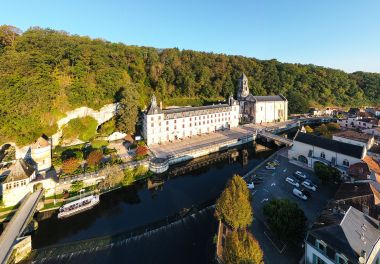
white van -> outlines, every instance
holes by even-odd
[[[303,200],[307,200],[308,199],[306,195],[302,193],[302,191],[296,188],[293,189],[293,194],[299,198]]]

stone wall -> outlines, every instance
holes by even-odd
[[[13,250],[12,254],[14,255],[14,263],[18,263],[28,256],[31,252],[32,249],[31,236],[28,236],[20,238],[15,242],[17,243],[13,246]]]

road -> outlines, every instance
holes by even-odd
[[[27,198],[21,205],[5,229],[0,237],[0,263],[5,263],[9,257],[12,251],[12,247],[14,243],[19,236],[22,232],[26,221],[30,218],[33,213],[43,190],[41,189],[33,193],[29,196]]]

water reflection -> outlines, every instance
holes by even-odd
[[[156,175],[150,180],[137,183],[130,187],[121,189],[102,195],[99,204],[91,210],[65,219],[57,219],[56,215],[39,222],[39,228],[32,238],[33,248],[37,248],[100,236],[113,234],[136,228],[170,216],[179,212],[185,208],[189,208],[217,198],[224,187],[227,180],[235,173],[244,174],[254,167],[263,159],[274,151],[257,144],[257,146],[226,152],[230,154],[219,153],[187,162],[172,168],[166,173],[162,175]],[[246,162],[242,152],[248,153]],[[207,164],[202,167],[198,164]],[[235,156],[237,151],[239,155]]]

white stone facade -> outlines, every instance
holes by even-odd
[[[282,122],[288,120],[288,102],[286,98],[281,95],[267,96],[255,96],[249,93],[248,79],[244,73],[243,73],[239,80],[238,85],[239,85],[238,90],[237,96],[240,106],[240,119],[247,121],[257,124],[265,123]]]
[[[361,159],[342,154],[337,152],[324,149],[319,147],[313,146],[299,142],[295,141],[292,147],[288,152],[289,159],[298,160],[300,161],[300,156],[305,157],[307,161],[306,165],[311,168],[314,168],[314,163],[318,161],[327,164],[329,166],[334,157],[337,166],[346,167],[347,169],[350,165],[361,161]],[[309,157],[309,152],[311,154]]]
[[[237,127],[239,123],[239,107],[237,102],[231,97],[228,104],[224,104],[196,107],[177,108],[166,110],[161,110],[157,105],[155,98],[153,96],[151,104],[148,110],[144,115],[143,126],[143,134],[147,145],[157,144],[170,141],[181,139],[215,131],[228,128]]]
[[[258,124],[261,123],[275,122],[277,121],[282,122],[287,120],[288,112],[288,102],[284,100],[285,101],[259,101],[255,103],[255,114],[254,123]]]

